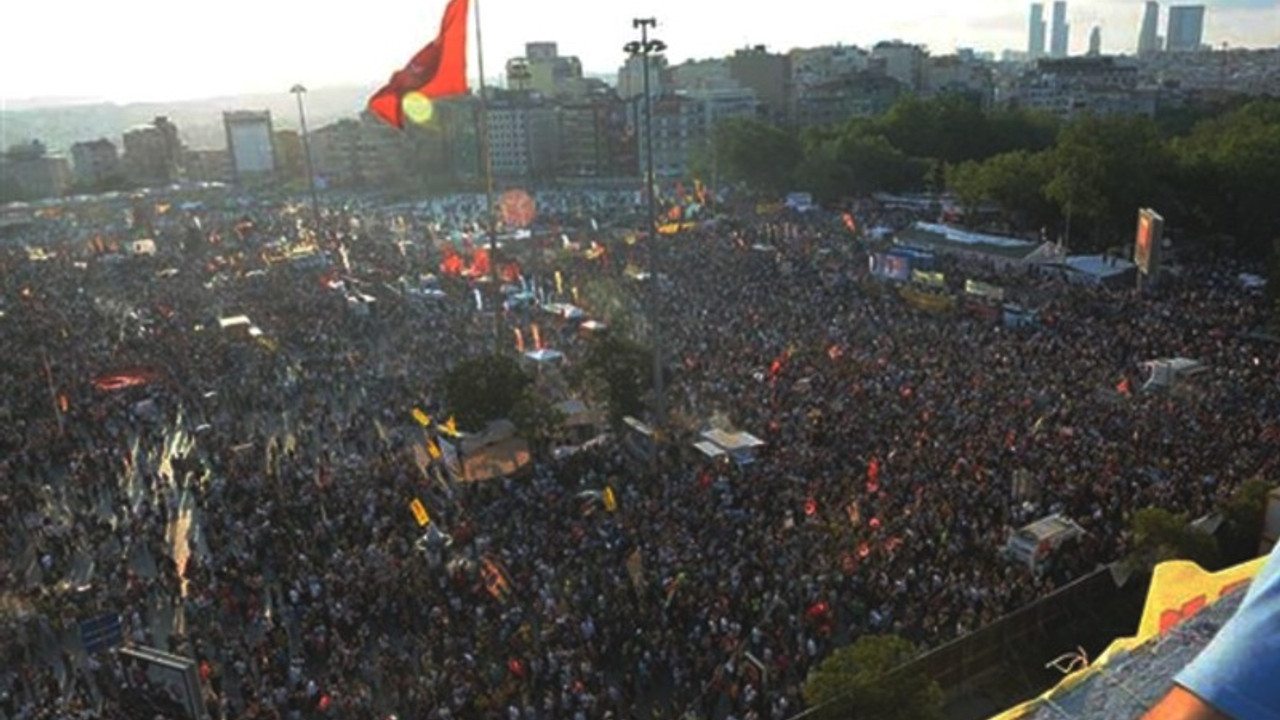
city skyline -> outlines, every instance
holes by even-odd
[[[374,89],[436,32],[444,0],[365,0],[357,16],[336,6],[308,6],[304,14],[245,0],[227,0],[214,14],[195,22],[188,16],[158,14],[152,0],[122,0],[110,6],[82,3],[72,14],[64,7],[28,3],[5,11],[11,27],[46,28],[75,53],[52,49],[45,32],[15,33],[0,49],[0,65],[7,70],[0,92],[4,105],[33,98],[71,98],[118,103],[185,100],[220,95],[279,91],[284,94],[297,81],[313,87],[358,84]],[[614,73],[625,59],[621,46],[632,38],[631,18],[651,15],[660,21],[655,34],[667,42],[672,62],[723,56],[745,46],[764,45],[775,52],[833,44],[871,46],[879,41],[896,39],[926,45],[934,54],[947,54],[962,46],[994,52],[1026,49],[1028,2],[979,3],[975,0],[926,0],[877,12],[856,6],[833,6],[821,0],[792,0],[784,18],[775,13],[741,14],[726,20],[719,6],[651,0],[628,7],[574,0],[547,0],[534,4],[482,0],[486,76],[499,77],[506,59],[523,54],[525,42],[550,41],[558,43],[561,54],[579,56],[587,73]],[[1204,42],[1213,46],[1275,47],[1280,44],[1280,0],[1219,0],[1205,3]],[[1103,27],[1103,53],[1134,53],[1145,3],[1138,0],[1073,0],[1068,7],[1067,22],[1078,27]],[[1088,47],[1087,33],[1072,33],[1069,53],[1083,55]],[[472,41],[469,75],[479,75]],[[145,36],[145,41],[121,42],[126,33]],[[198,22],[199,33],[188,32],[185,24]],[[74,14],[75,24],[62,22]]]

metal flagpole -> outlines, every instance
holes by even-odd
[[[494,188],[492,162],[490,148],[487,109],[486,84],[483,53],[480,0],[472,0],[474,5],[477,63],[479,75],[480,127],[479,137],[481,157],[484,166],[486,187],[485,191],[489,245],[490,280],[493,287],[494,297],[493,305],[494,321],[494,354],[502,354],[502,326],[501,305],[498,300],[501,296],[497,268],[496,245],[496,220],[494,212],[493,192]]]

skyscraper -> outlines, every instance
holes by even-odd
[[[1044,19],[1044,4],[1034,2],[1031,6],[1029,30],[1028,57],[1034,60],[1045,55],[1046,33],[1046,25]]]
[[[1182,51],[1195,51],[1201,48],[1203,37],[1203,26],[1205,11],[1205,5],[1170,6],[1168,17],[1166,48],[1169,52]]]
[[[1137,52],[1139,56],[1149,55],[1160,50],[1158,31],[1159,17],[1159,3],[1153,0],[1149,0],[1145,5],[1138,43]]]
[[[1069,35],[1070,27],[1066,21],[1067,3],[1063,0],[1056,0],[1053,5],[1053,21],[1050,45],[1050,56],[1056,58],[1062,58],[1068,56]]]
[[[1101,53],[1101,27],[1095,25],[1092,29],[1090,35],[1088,53],[1089,56],[1099,56]]]

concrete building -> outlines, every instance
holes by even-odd
[[[1044,19],[1044,3],[1033,3],[1030,7],[1029,33],[1027,55],[1030,59],[1034,60],[1044,56],[1046,47],[1046,23]]]
[[[223,118],[228,152],[230,157],[233,180],[238,183],[261,181],[272,177],[276,170],[276,152],[270,110],[257,111],[241,111],[223,112]]]
[[[131,182],[146,187],[166,186],[182,179],[181,161],[185,152],[177,128],[167,117],[157,116],[151,124],[134,128],[126,132],[123,137],[124,152],[123,163],[126,175]]]
[[[760,101],[764,118],[778,124],[786,124],[789,120],[791,105],[791,76],[790,59],[789,55],[770,53],[763,44],[753,47],[739,50],[727,59],[730,76],[741,86],[752,90]]]
[[[1137,48],[1137,54],[1141,57],[1146,57],[1158,52],[1162,49],[1159,43],[1160,41],[1158,32],[1159,20],[1159,3],[1153,0],[1149,0],[1145,3]]]
[[[299,132],[294,130],[276,130],[273,134],[273,140],[276,156],[275,164],[277,176],[286,181],[299,180],[305,180],[306,168],[305,149]]]
[[[311,131],[309,138],[318,186],[377,187],[402,182],[408,173],[405,135],[366,114],[357,119],[345,119]]]
[[[628,131],[627,105],[612,88],[605,87],[592,92],[580,99],[562,102],[559,106],[559,149],[558,176],[568,178],[607,178],[634,177],[638,174],[637,149],[634,134]]]
[[[801,49],[795,49],[790,52],[791,82],[793,93],[798,92],[804,87],[821,84],[849,76],[868,69],[870,57],[867,51],[855,46],[835,45]]]
[[[992,70],[988,64],[976,60],[971,53],[957,55],[931,56],[926,58],[922,94],[929,96],[948,94],[959,94],[976,98],[985,108],[993,102],[995,84]]]
[[[620,97],[625,100],[644,96],[644,87],[643,58],[639,56],[629,56],[618,72],[618,92]],[[668,62],[664,55],[654,55],[649,58],[650,86],[650,94],[655,97],[659,97],[669,90],[666,82]]]
[[[1144,81],[1135,62],[1116,57],[1105,56],[1041,60],[1036,67],[1025,72],[1011,88],[1010,105],[1043,111],[1065,120],[1084,114],[1104,115],[1121,114],[1154,116],[1158,94],[1156,87]]]
[[[689,174],[690,161],[695,153],[707,147],[708,138],[706,125],[707,111],[703,102],[686,95],[672,93],[655,100],[653,107],[653,138],[654,172],[657,178],[683,178]],[[631,123],[638,141],[639,169],[641,173],[646,171],[648,140],[642,103],[636,103],[631,105],[632,111]]]
[[[524,57],[508,59],[506,66],[508,89],[533,91],[549,98],[580,95],[584,92],[581,60],[575,56],[559,56],[557,43],[551,42],[527,42]]]
[[[1064,0],[1056,0],[1053,4],[1053,23],[1051,32],[1050,53],[1051,58],[1066,58],[1069,53],[1069,43],[1070,25],[1066,22],[1067,4]]]
[[[497,177],[511,179],[546,178],[555,176],[559,159],[559,121],[556,107],[539,94],[525,91],[494,92],[487,107],[487,125],[490,156],[493,174]]]
[[[1166,50],[1170,52],[1184,52],[1201,50],[1203,45],[1203,28],[1205,12],[1205,5],[1170,6],[1168,17],[1168,22],[1166,36]]]
[[[725,57],[705,60],[689,60],[678,65],[668,67],[666,71],[670,90],[691,92],[743,87],[731,73],[729,63]]]
[[[898,81],[910,92],[920,92],[924,82],[924,69],[926,53],[923,46],[896,41],[881,41],[871,51],[871,69],[879,72]]]
[[[189,149],[184,151],[182,163],[187,180],[199,182],[215,182],[228,183],[233,182],[234,178],[230,152],[226,149],[212,150],[197,150]]]
[[[1093,57],[1101,56],[1101,30],[1100,26],[1094,26],[1091,31],[1089,39],[1089,45],[1087,55]]]
[[[76,183],[85,189],[98,189],[110,182],[115,182],[123,179],[123,172],[116,146],[104,137],[96,140],[76,143],[72,145],[71,151]]]
[[[825,83],[806,86],[796,100],[795,123],[801,128],[834,126],[842,124],[853,118],[875,116],[887,111],[905,89],[897,80],[876,72],[862,71],[844,77],[831,80]]]
[[[72,182],[71,164],[65,157],[48,155],[42,142],[34,141],[30,143],[10,147],[0,158],[0,184],[3,188],[4,200],[32,200],[62,196],[66,193]]]

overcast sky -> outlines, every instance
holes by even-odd
[[[354,2],[247,0],[190,3],[165,0],[15,0],[0,11],[6,37],[0,45],[0,99],[79,98],[121,102],[189,99],[247,92],[286,91],[296,81],[312,86],[358,83],[374,88],[435,33],[446,0],[361,0]],[[654,16],[660,21],[656,36],[668,43],[672,60],[721,56],[741,46],[763,44],[774,50],[842,43],[867,46],[888,38],[923,43],[938,55],[962,46],[995,51],[1026,48],[1029,3],[1018,0],[915,0],[892,2],[679,0],[481,0],[487,77],[496,77],[507,58],[521,54],[526,41],[557,41],[562,54],[579,55],[587,72],[614,72],[623,59],[622,45],[633,37],[631,17]],[[1215,46],[1280,46],[1280,0],[1209,0],[1204,39]],[[1084,52],[1092,25],[1101,25],[1104,52],[1132,52],[1136,45],[1143,0],[1075,0],[1068,5],[1072,52]],[[476,75],[473,42],[471,74]]]

